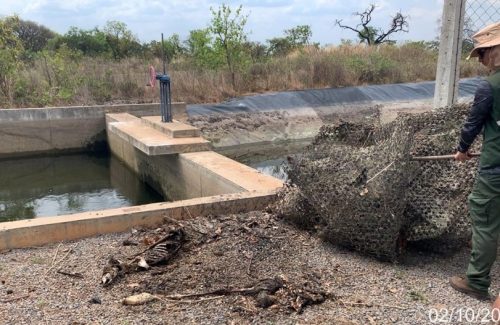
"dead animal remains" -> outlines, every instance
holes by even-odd
[[[152,266],[168,263],[178,252],[185,240],[185,234],[182,228],[177,227],[175,228],[170,228],[165,236],[151,245],[145,250],[133,257],[132,261],[123,261],[116,259],[113,257],[109,258],[107,265],[104,267],[101,282],[105,287],[115,281],[117,278],[126,274],[143,270],[148,270]]]

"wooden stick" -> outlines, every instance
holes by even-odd
[[[241,288],[223,288],[214,290],[188,294],[182,294],[166,295],[162,297],[169,299],[176,300],[186,298],[200,297],[204,296],[213,295],[230,295],[235,293],[246,294],[251,294],[256,293],[261,290],[267,290],[264,288],[260,288],[259,285],[262,281],[268,280],[270,279],[262,279],[258,283],[251,287]]]
[[[256,254],[254,253],[253,252],[249,262],[247,269],[247,273],[246,271],[247,275],[249,275],[250,277],[251,273],[251,268],[253,261],[254,258]]]
[[[394,161],[392,162],[376,174],[371,178],[368,180],[367,180],[365,184],[367,184],[377,177],[390,167],[394,164]]]
[[[55,253],[52,260],[51,265],[51,269],[54,264],[58,254],[60,248],[62,244],[63,243],[59,243],[59,245],[58,245]],[[45,275],[47,274],[46,272]]]
[[[179,294],[163,296],[165,297],[165,299],[177,300],[185,298],[190,298],[199,297],[218,294],[216,295],[229,295],[235,293],[246,293],[250,292],[255,289],[252,286],[251,288],[237,289],[219,289],[211,291],[202,292],[189,294]]]
[[[226,297],[223,295],[219,296],[211,297],[196,299],[198,300],[180,300],[174,299],[162,298],[160,299],[167,302],[178,303],[196,303],[208,301],[213,300],[220,299]]]
[[[59,270],[58,268],[57,273],[68,276],[78,278],[84,278],[84,276],[80,273],[74,273],[66,272],[60,269]]]
[[[170,222],[175,224],[180,227],[184,227],[184,226],[180,221],[170,217],[168,215],[164,215],[164,220],[166,220]]]
[[[67,257],[78,245],[78,243],[71,248],[67,250],[69,251],[56,263],[58,264],[64,261]],[[45,272],[44,277],[45,278],[48,274],[55,266],[55,264],[52,264],[50,268]]]
[[[374,307],[379,307],[397,309],[402,310],[406,310],[409,308],[405,307],[392,305],[386,305],[370,303],[364,303],[352,302],[348,302],[341,300],[340,300],[337,302],[343,305],[354,306]]]
[[[455,155],[442,155],[440,156],[417,156],[411,157],[411,160],[416,161],[428,161],[447,160],[454,159]],[[480,153],[469,153],[468,156],[473,157],[479,157],[480,155]]]
[[[8,299],[2,300],[0,302],[5,303],[11,302],[23,299],[29,297],[29,294],[25,294],[25,295],[20,296]]]

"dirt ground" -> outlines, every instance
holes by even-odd
[[[410,250],[403,262],[396,264],[384,263],[325,243],[314,234],[297,228],[266,212],[252,212],[246,214],[203,217],[176,224],[170,220],[161,228],[154,230],[137,229],[127,233],[107,235],[36,248],[14,250],[0,254],[0,323],[5,324],[391,324],[430,324],[430,316],[455,313],[450,324],[459,324],[457,309],[486,313],[489,304],[469,298],[452,290],[447,283],[448,276],[464,273],[468,258],[468,248],[464,248],[453,256],[444,256]],[[122,260],[142,250],[162,236],[168,226],[183,227],[187,240],[174,259],[167,264],[147,271],[126,274],[107,287],[100,285],[103,269],[111,255]],[[178,294],[204,293],[219,289],[238,289],[252,287],[261,279],[278,277],[284,280],[284,286],[271,296],[273,304],[267,308],[257,307],[255,296],[236,293],[195,296],[174,300],[167,296]],[[144,292],[157,295],[159,299],[140,306],[126,306],[121,303],[123,298]],[[320,294],[324,299],[303,307],[301,312],[297,312],[297,304],[307,302],[307,293]],[[500,284],[500,271],[497,264],[493,270],[493,292],[498,292]],[[136,246],[123,246],[123,240],[139,244]]]

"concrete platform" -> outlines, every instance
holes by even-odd
[[[206,152],[184,153],[181,158],[205,169],[207,173],[212,173],[227,181],[231,182],[247,191],[255,191],[278,190],[283,186],[283,182],[280,180],[271,176],[263,174],[255,169],[242,164],[212,151],[204,151]]]
[[[262,209],[274,199],[275,191],[261,192],[254,191],[214,196],[173,202],[155,203],[146,205],[81,213],[70,215],[24,220],[0,223],[0,252],[12,249],[37,246],[61,241],[74,240],[101,234],[127,231],[134,227],[140,226],[153,227],[162,223],[164,216],[176,219],[185,219],[212,214],[236,213]]]
[[[106,233],[122,232],[138,226],[155,226],[163,222],[164,216],[181,219],[210,214],[237,213],[263,209],[274,200],[277,192],[283,185],[282,181],[261,173],[256,170],[209,150],[209,142],[200,137],[182,137],[195,134],[196,130],[179,124],[165,132],[163,125],[158,125],[158,118],[141,119],[129,114],[106,114],[106,126],[108,144],[114,154],[151,186],[161,193],[169,193],[168,197],[176,201],[52,217],[0,223],[0,251],[18,248],[36,246],[66,240],[73,240]],[[174,135],[178,129],[181,137],[173,138],[166,134]]]
[[[149,156],[153,156],[174,154],[210,150],[210,142],[200,137],[187,137],[173,138],[151,126],[151,122],[145,122],[141,119],[125,113],[119,114],[106,114],[107,132],[114,134],[126,141]]]
[[[149,116],[147,117],[142,117],[143,122],[159,131],[164,133],[168,136],[172,138],[179,138],[200,137],[201,135],[200,130],[190,125],[174,120],[172,122],[166,123],[161,121],[161,116]]]

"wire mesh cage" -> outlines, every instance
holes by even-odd
[[[500,22],[500,0],[467,0],[466,2],[464,24],[464,39],[470,41],[472,40],[472,35],[484,27],[488,25],[496,22]]]

